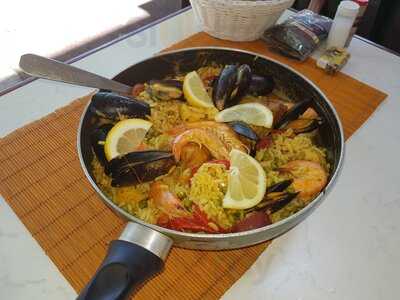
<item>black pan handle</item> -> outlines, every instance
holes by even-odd
[[[91,280],[81,292],[76,300],[120,300],[127,299],[134,289],[141,285],[144,281],[161,271],[164,265],[164,262],[172,245],[172,240],[166,236],[158,232],[139,224],[133,223],[128,223],[119,239],[111,242],[106,256],[102,263]]]

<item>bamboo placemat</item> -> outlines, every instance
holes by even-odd
[[[79,291],[90,278],[103,258],[109,241],[118,237],[125,222],[115,215],[103,203],[86,180],[79,164],[76,149],[76,135],[78,123],[83,107],[89,98],[85,97],[37,121],[17,130],[0,140],[0,192],[40,245],[75,289]],[[258,256],[266,248],[267,242],[259,245],[239,250],[214,252],[173,249],[168,259],[163,273],[153,279],[136,294],[136,299],[215,299],[221,296],[254,262]],[[311,60],[301,63],[284,58],[267,50],[264,42],[235,43],[215,39],[201,32],[181,42],[169,49],[211,45],[240,48],[269,56],[284,62],[298,70],[320,86],[334,104],[343,122],[346,138],[356,131],[374,111],[387,95],[344,74],[338,74],[332,78],[315,67],[315,62]]]

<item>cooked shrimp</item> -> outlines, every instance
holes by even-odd
[[[304,160],[296,160],[288,163],[279,169],[281,172],[289,174],[293,179],[292,185],[295,191],[299,192],[298,198],[304,201],[303,202],[307,203],[315,197],[319,193],[320,193],[327,183],[328,177],[327,173],[321,165],[315,162],[308,161]]]
[[[167,131],[168,134],[175,136],[180,134],[187,130],[197,128],[205,129],[214,131],[217,130],[225,133],[229,135],[235,136],[235,134],[231,128],[227,125],[226,124],[213,121],[200,121],[196,122],[189,122],[173,128]]]
[[[162,212],[170,217],[183,217],[191,215],[188,211],[186,211],[179,198],[174,195],[169,189],[167,185],[156,181],[151,184],[149,193],[150,201],[153,201],[154,206],[161,210]]]
[[[227,159],[226,150],[229,153],[233,148],[244,152],[248,152],[248,148],[242,143],[237,135],[228,125],[212,121],[201,121],[197,122],[187,123],[181,126],[176,127],[167,132],[169,134],[177,137],[173,143],[173,145],[178,141],[183,142],[181,135],[184,135],[186,143],[193,142],[205,146],[216,159]],[[218,150],[217,146],[224,148],[219,151],[214,151],[213,155],[213,149]],[[180,155],[176,156],[177,160]]]
[[[188,143],[187,145],[182,148],[181,155],[181,160],[185,167],[192,168],[200,165],[210,160],[211,157],[209,152],[206,147],[201,147],[200,145],[193,143]]]
[[[173,142],[172,151],[174,155],[176,160],[180,161],[183,149],[186,146],[190,143],[195,143],[201,146],[206,147],[213,157],[217,159],[229,159],[229,155],[230,149],[218,138],[219,137],[206,129],[194,128],[195,129],[190,129],[177,136]]]
[[[204,121],[200,122],[195,122],[198,123],[190,126],[200,126],[194,128],[203,128],[213,133],[218,136],[221,141],[228,146],[229,150],[236,149],[244,152],[248,152],[248,148],[241,142],[238,136],[231,127],[223,123],[216,122],[212,121]]]

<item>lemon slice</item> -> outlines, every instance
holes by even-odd
[[[259,103],[244,103],[246,104],[241,104],[225,109],[221,111],[215,116],[215,120],[218,122],[242,121],[246,123],[258,126],[262,126],[267,128],[271,128],[273,123],[273,114],[270,109],[263,105]]]
[[[183,88],[183,92],[186,99],[189,104],[196,107],[206,107],[204,108],[214,107],[214,105],[204,86],[203,82],[199,76],[196,71],[194,71],[187,74],[184,79]]]
[[[105,154],[107,159],[110,160],[118,156],[134,151],[140,144],[143,140],[147,132],[153,124],[148,121],[141,119],[126,119],[121,121],[120,121],[114,125],[107,135],[104,146]]]
[[[266,190],[266,174],[259,162],[249,155],[243,152],[234,149],[230,153],[230,161],[231,165],[229,171],[227,192],[224,197],[223,202],[223,208],[240,209],[245,209],[250,208],[258,204],[264,197]]]

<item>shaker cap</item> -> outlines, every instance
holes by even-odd
[[[352,1],[360,5],[360,7],[367,6],[369,1],[370,0],[354,0]]]
[[[360,6],[356,2],[350,1],[341,1],[339,6],[338,9],[338,14],[349,17],[353,17],[357,16]]]

